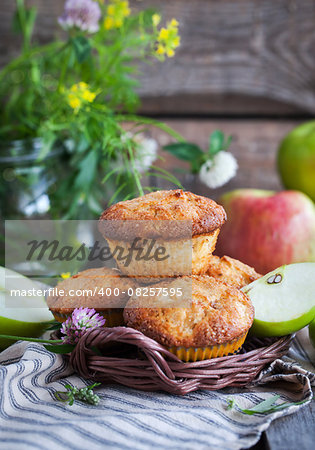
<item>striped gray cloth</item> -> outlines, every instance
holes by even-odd
[[[237,449],[250,447],[258,441],[261,433],[278,417],[292,413],[302,406],[296,406],[268,415],[245,415],[236,409],[227,410],[227,398],[233,398],[244,408],[249,408],[276,393],[281,395],[279,402],[306,399],[309,403],[312,398],[312,388],[315,384],[315,352],[308,340],[307,333],[304,329],[295,339],[289,354],[281,360],[277,360],[261,374],[260,379],[249,389],[226,389],[214,392],[200,391],[181,397],[159,392],[147,393],[119,386],[98,387],[97,392],[102,399],[97,407],[78,402],[72,406],[56,401],[54,392],[65,390],[64,385],[68,383],[82,388],[89,383],[73,373],[65,357],[48,352],[41,344],[18,342],[0,354],[0,448],[5,450],[84,449],[165,449]]]

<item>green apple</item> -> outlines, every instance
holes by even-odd
[[[10,289],[21,289],[32,290],[33,288],[38,289],[38,285],[31,280],[11,270],[0,267],[0,334],[28,337],[37,337],[42,334],[46,327],[45,323],[54,319],[47,306],[43,296],[30,296],[18,297],[10,295]],[[0,351],[14,343],[14,341],[0,338]]]
[[[299,126],[292,130],[282,141],[279,148],[277,161],[278,169],[284,185],[287,189],[299,190],[311,197],[314,202],[315,200],[315,121],[310,121]]]
[[[315,349],[315,318],[309,325],[309,336],[310,340],[314,347]]]
[[[293,333],[303,328],[311,322],[315,317],[315,263],[298,263],[282,266],[260,278],[242,289],[250,298],[255,309],[255,316],[253,325],[251,330],[252,334],[260,337],[273,336],[280,336]]]

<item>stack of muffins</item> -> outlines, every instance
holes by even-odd
[[[253,322],[254,310],[249,298],[239,289],[260,276],[253,269],[229,257],[220,258],[212,255],[220,230],[226,219],[226,215],[222,206],[216,204],[213,200],[180,190],[159,191],[128,201],[118,203],[105,210],[100,219],[100,230],[107,240],[119,269],[100,268],[82,272],[61,283],[58,287],[66,292],[64,296],[52,297],[48,299],[49,306],[57,320],[63,321],[77,307],[91,306],[91,298],[68,298],[67,291],[74,285],[78,288],[94,285],[120,288],[121,293],[117,309],[117,296],[106,297],[106,307],[103,298],[93,298],[93,307],[106,318],[106,326],[126,325],[136,329],[159,342],[184,361],[193,361],[233,354],[240,349]],[[150,244],[152,253],[159,248],[164,249],[167,258],[140,259],[133,257],[128,265],[116,253],[117,246],[127,252],[136,237],[141,237],[142,248]],[[136,290],[136,286],[153,286],[152,292],[163,292],[163,295],[147,295],[147,290]],[[190,303],[186,306],[182,306],[184,301]]]

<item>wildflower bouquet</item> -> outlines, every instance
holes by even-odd
[[[139,102],[136,90],[138,85],[139,65],[141,61],[163,60],[173,56],[180,43],[178,32],[178,22],[174,19],[162,26],[162,18],[156,11],[148,10],[133,13],[127,0],[66,0],[64,12],[57,22],[66,32],[66,40],[56,40],[45,45],[37,45],[32,38],[34,24],[36,19],[36,8],[26,8],[23,0],[16,0],[17,7],[13,25],[15,30],[23,36],[21,54],[4,67],[0,73],[0,137],[2,141],[24,140],[40,138],[42,147],[38,158],[44,161],[57,144],[65,147],[67,158],[60,161],[60,167],[54,168],[59,174],[61,166],[66,167],[66,176],[61,176],[50,190],[50,211],[53,217],[74,218],[98,216],[104,207],[102,203],[106,198],[109,204],[115,200],[143,194],[141,178],[149,173],[165,177],[175,183],[175,178],[151,164],[156,158],[156,144],[141,135],[147,125],[153,123],[177,138],[182,139],[164,124],[136,116],[135,112]],[[131,131],[126,132],[121,124],[128,122],[133,123]]]

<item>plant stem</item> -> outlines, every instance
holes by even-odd
[[[5,75],[9,72],[13,70],[21,64],[21,63],[30,61],[31,57],[37,53],[42,54],[42,53],[52,51],[56,51],[59,46],[61,50],[64,45],[64,43],[60,41],[55,42],[45,45],[36,47],[29,51],[24,53],[5,66],[0,72],[0,80],[5,77]]]
[[[164,123],[157,121],[153,119],[140,116],[136,115],[118,115],[116,116],[118,121],[131,122],[136,122],[140,124],[145,124],[152,125],[160,129],[165,132],[179,141],[184,142],[187,140],[180,134]]]
[[[69,67],[69,63],[71,55],[71,50],[72,49],[68,48],[66,50],[65,60],[62,65],[61,70],[60,76],[58,84],[58,90],[60,91],[64,83],[64,81],[68,67]]]
[[[35,338],[25,337],[16,336],[6,335],[0,335],[0,338],[10,339],[18,341],[19,340],[34,342],[43,343],[54,344],[59,343],[63,343],[63,340],[48,340]]]

